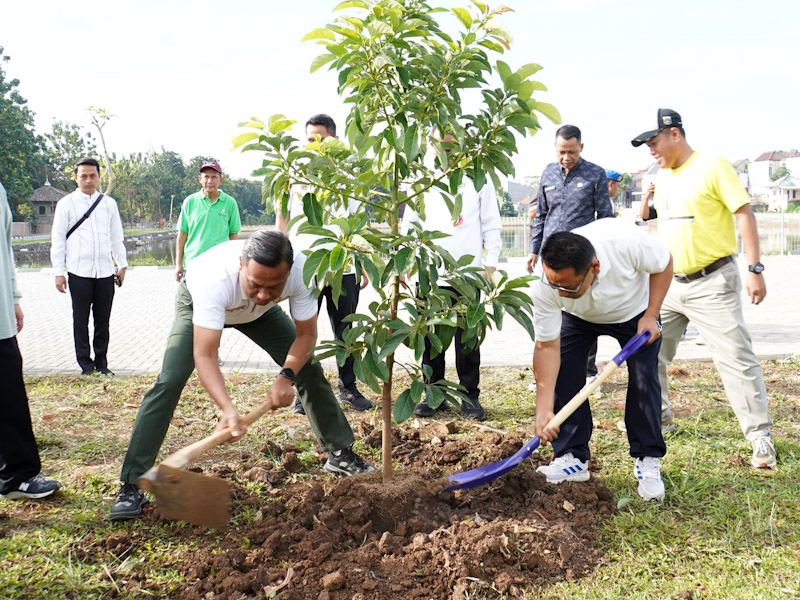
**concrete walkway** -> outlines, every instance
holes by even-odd
[[[117,290],[112,313],[109,367],[118,375],[158,373],[173,317],[173,303],[177,285],[172,267],[135,267],[129,269],[124,286]],[[31,270],[21,269],[17,272],[19,286],[23,294],[22,305],[26,325],[18,338],[27,374],[79,373],[74,354],[70,296],[56,292],[52,269]],[[745,305],[744,313],[759,357],[785,357],[800,352],[800,276],[800,256],[768,256],[763,259],[768,292],[765,302],[759,306]],[[486,366],[528,366],[531,362],[533,343],[524,329],[508,317],[501,332],[491,331],[482,347],[482,364]],[[278,368],[262,350],[237,331],[228,328],[223,333],[220,356],[224,360],[222,372],[258,373],[265,372],[276,373]],[[694,344],[691,333],[678,349],[678,359],[710,359],[707,346]],[[608,360],[619,350],[616,342],[610,338],[600,338],[598,357],[600,361]],[[500,266],[515,277],[524,273],[524,263],[519,259]],[[331,339],[331,330],[324,307],[320,323],[320,339]],[[398,358],[408,361],[413,360],[412,354],[402,347]],[[366,306],[373,296],[368,292],[362,294],[361,305]],[[738,262],[743,275],[746,270],[746,260],[741,256]],[[331,360],[324,362],[326,370],[335,370],[335,363]],[[454,365],[451,348],[448,364]]]

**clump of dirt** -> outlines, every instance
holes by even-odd
[[[321,473],[312,478],[278,477],[262,465],[243,465],[241,480],[270,482],[272,499],[263,502],[236,483],[238,476],[218,467],[212,471],[234,480],[234,522],[246,510],[259,510],[247,523],[221,533],[220,543],[211,549],[206,545],[170,566],[184,574],[185,582],[169,596],[181,600],[204,598],[235,600],[247,598],[276,598],[286,600],[309,600],[469,598],[480,588],[482,597],[495,597],[541,586],[560,579],[576,579],[602,559],[595,547],[597,521],[615,509],[611,492],[596,477],[585,483],[552,485],[534,471],[544,461],[536,455],[491,484],[454,492],[442,492],[445,475],[497,461],[517,451],[525,441],[520,434],[474,434],[469,443],[448,437],[448,429],[435,424],[422,431],[411,428],[398,432],[394,456],[403,466],[395,471],[395,479],[384,485],[379,472],[345,479],[330,479]],[[125,540],[108,541],[118,550],[124,548]],[[147,519],[161,520],[157,509]]]

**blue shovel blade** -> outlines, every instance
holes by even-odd
[[[468,488],[483,484],[498,478],[511,470],[531,455],[541,442],[537,435],[513,455],[501,461],[482,467],[450,476],[448,480],[454,484],[444,488],[446,491]]]

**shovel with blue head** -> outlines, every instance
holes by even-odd
[[[518,465],[532,454],[540,445],[539,436],[535,436],[513,455],[496,463],[475,469],[451,475],[448,479],[451,484],[443,489],[449,491],[473,487],[487,483],[496,479],[505,474]],[[559,426],[624,362],[648,341],[653,334],[647,330],[630,339],[617,355],[607,363],[601,372],[574,397],[547,424]]]

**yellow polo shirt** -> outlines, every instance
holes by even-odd
[[[689,274],[700,270],[717,260],[737,252],[737,246],[733,216],[734,212],[750,201],[730,162],[719,156],[702,152],[694,152],[686,163],[675,169],[662,169],[657,173],[654,205],[657,211],[659,235],[672,253],[675,274]]]

